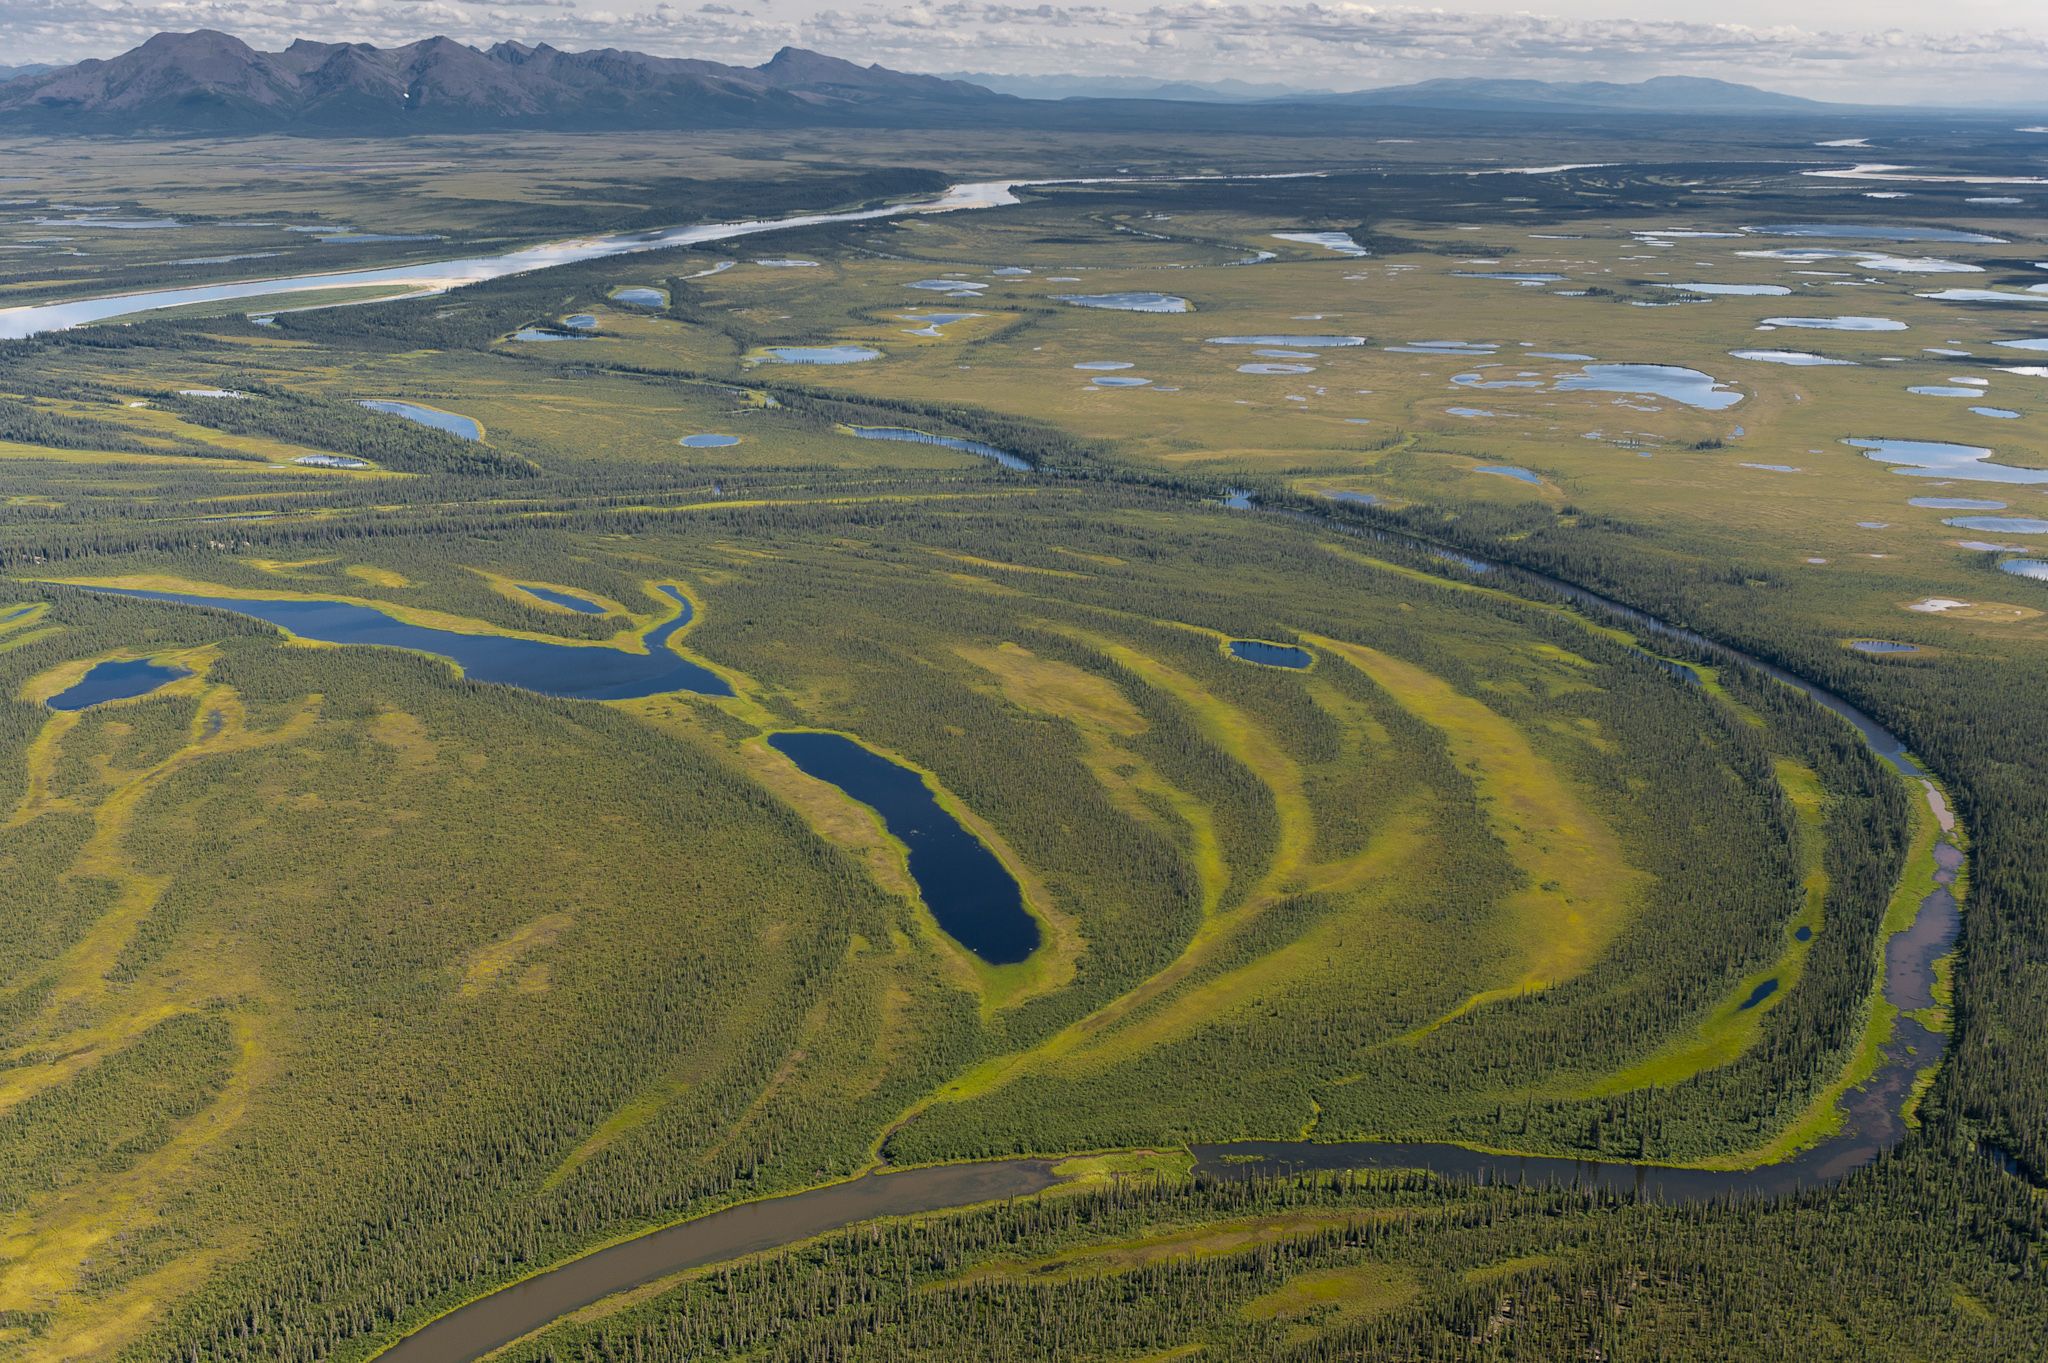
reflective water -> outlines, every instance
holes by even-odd
[[[612,301],[635,306],[654,308],[666,306],[667,300],[666,294],[661,290],[649,287],[631,286],[615,290],[610,296]]]
[[[1353,347],[1365,345],[1365,337],[1337,335],[1282,334],[1211,336],[1205,342],[1212,345],[1306,347],[1321,349]]]
[[[302,638],[328,643],[388,647],[433,655],[457,664],[466,680],[504,684],[551,696],[591,700],[629,699],[676,692],[729,697],[733,690],[721,676],[669,649],[668,641],[692,616],[688,598],[671,585],[659,589],[677,605],[679,614],[641,636],[642,652],[603,644],[579,644],[483,633],[469,633],[406,623],[374,607],[332,600],[223,597],[135,589],[93,588],[114,595],[210,608],[265,621]]]
[[[1888,332],[1908,329],[1906,323],[1882,317],[1852,316],[1832,317],[1770,317],[1762,320],[1759,327],[1780,327],[1800,329],[1818,329],[1851,332]]]
[[[1542,482],[1541,477],[1528,469],[1509,465],[1483,465],[1477,467],[1475,471],[1488,474],[1503,476],[1539,486]]]
[[[1962,387],[1939,385],[1917,385],[1908,387],[1906,391],[1911,394],[1926,396],[1971,398],[1981,396],[1979,390],[1973,387]]]
[[[1237,366],[1237,372],[1247,374],[1262,375],[1294,375],[1310,373],[1315,371],[1316,366],[1296,363],[1248,363]]]
[[[1954,443],[1883,438],[1851,438],[1842,442],[1865,451],[1872,460],[1901,466],[1893,471],[1910,476],[1937,477],[2015,484],[2048,484],[2048,469],[2034,469],[2003,465],[1991,461],[1991,449]]]
[[[906,846],[908,870],[939,927],[990,965],[1012,964],[1026,960],[1041,942],[1038,923],[1024,908],[1020,886],[999,858],[940,804],[928,783],[917,773],[837,732],[794,731],[771,734],[767,742],[809,775],[828,782],[877,812],[890,834]]]
[[[1567,276],[1553,273],[1505,271],[1451,271],[1455,277],[1509,281],[1531,286],[1562,282]]]
[[[145,659],[104,661],[93,665],[78,682],[50,697],[46,703],[50,709],[68,712],[79,711],[103,703],[146,695],[175,680],[191,675],[187,669],[157,664]]]
[[[1030,471],[1033,465],[1020,457],[983,442],[965,438],[938,435],[909,428],[850,426],[845,428],[852,435],[864,439],[935,445],[970,453],[990,460],[1004,468],[1016,471]]]
[[[1912,653],[1921,651],[1918,645],[1890,640],[1859,639],[1850,641],[1849,648],[1863,653],[1884,655]]]
[[[1645,364],[1591,364],[1578,374],[1561,376],[1554,386],[1561,391],[1602,391],[1661,396],[1695,408],[1721,411],[1742,401],[1743,393],[1722,386],[1713,376],[1697,370],[1676,366]]]
[[[1999,244],[2004,240],[1993,236],[1960,230],[1914,225],[1795,223],[1743,227],[1743,231],[1751,234],[1804,238],[1906,242],[1941,242]]]
[[[2005,510],[2008,504],[2002,501],[1976,498],[1952,497],[1913,497],[1907,502],[1912,507],[1930,509],[1985,511]]]
[[[1072,366],[1075,370],[1088,371],[1116,371],[1125,370],[1135,367],[1132,362],[1116,361],[1090,361],[1077,363]]]
[[[609,613],[606,607],[586,597],[563,590],[537,584],[517,583],[519,589],[539,599],[583,614],[600,615]]]
[[[1715,296],[1787,296],[1793,291],[1787,286],[1763,284],[1677,283],[1656,283],[1651,287]]]
[[[2048,582],[2048,561],[2017,558],[2003,560],[1997,565],[2001,571],[2017,576],[2034,580]]]
[[[1097,386],[1106,387],[1137,388],[1150,385],[1153,380],[1138,377],[1107,376],[1092,378],[1091,383]]]
[[[1985,417],[2006,420],[2018,419],[2022,414],[2018,411],[2012,409],[1984,406],[1974,406],[1969,409],[1973,414]]]
[[[780,346],[764,348],[763,354],[770,361],[789,364],[838,365],[866,362],[881,358],[882,351],[871,347],[856,345],[830,345],[826,346]]]
[[[1807,352],[1779,350],[1744,349],[1729,352],[1732,357],[1750,361],[1795,366],[1853,366],[1856,362]]]
[[[1191,304],[1185,298],[1162,293],[1146,291],[1128,291],[1113,293],[1052,295],[1056,300],[1087,308],[1149,313],[1182,313],[1191,311]]]
[[[1369,255],[1369,251],[1358,243],[1347,233],[1335,231],[1298,231],[1294,232],[1277,232],[1270,234],[1274,239],[1319,246],[1346,257],[1363,257]]]
[[[1229,640],[1227,647],[1232,656],[1242,660],[1268,666],[1299,670],[1308,668],[1313,661],[1313,655],[1303,648],[1255,640]]]
[[[678,444],[690,448],[720,448],[733,446],[740,443],[740,437],[734,435],[719,433],[699,433],[680,438]]]
[[[372,410],[399,417],[441,430],[465,440],[479,440],[483,431],[480,424],[471,418],[399,400],[368,399],[359,401],[359,405]]]
[[[523,248],[496,255],[167,289],[56,303],[0,309],[0,339],[18,338],[136,313],[206,302],[232,301],[294,292],[385,285],[432,292],[571,263],[712,242],[775,231],[833,223],[991,207],[1016,202],[1013,181],[958,184],[931,198],[840,213],[806,214],[774,219],[702,225],[579,239]],[[613,293],[615,301],[658,308],[667,301],[658,289],[634,288]]]
[[[1957,528],[1976,531],[2010,534],[2048,534],[2048,519],[2032,517],[1983,515],[1945,518],[1944,524]]]

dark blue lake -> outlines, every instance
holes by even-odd
[[[61,711],[79,711],[101,703],[145,695],[171,682],[192,674],[186,669],[156,664],[144,659],[100,662],[92,667],[79,682],[50,698],[47,703],[50,708]]]
[[[1229,641],[1227,647],[1231,654],[1239,659],[1267,666],[1306,670],[1311,664],[1314,656],[1308,651],[1298,647],[1275,644],[1263,641],[1238,639]]]
[[[268,622],[303,638],[331,643],[391,647],[429,654],[457,664],[468,679],[513,686],[551,696],[592,700],[628,699],[677,692],[729,697],[731,686],[717,674],[674,653],[665,645],[692,615],[686,596],[666,585],[661,590],[681,606],[679,614],[643,636],[644,654],[604,645],[579,645],[488,634],[472,634],[405,623],[375,608],[338,601],[231,598],[135,589],[95,588],[110,594],[212,608]]]
[[[1024,908],[1019,884],[992,851],[940,806],[921,776],[837,733],[784,732],[770,735],[768,742],[807,774],[830,783],[879,813],[888,831],[908,848],[908,870],[941,928],[989,964],[1002,965],[1024,961],[1040,944],[1039,925]]]

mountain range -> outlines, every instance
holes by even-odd
[[[1078,77],[987,77],[999,87],[854,63],[789,46],[755,68],[611,49],[577,52],[504,41],[482,50],[441,36],[393,48],[299,40],[279,52],[262,52],[223,32],[202,31],[159,34],[120,56],[53,69],[0,68],[0,126],[89,133],[270,132],[367,135],[526,127],[577,130],[763,127],[818,125],[1063,128],[1109,122],[1133,126],[1237,126],[1245,117],[1286,126],[1310,105],[1327,121],[1341,110],[1378,118],[1378,111],[1664,116],[1821,114],[1847,108],[1710,79],[1665,76],[1634,83],[1451,78],[1340,94],[1234,82],[1202,83]]]
[[[1751,115],[1818,113],[1841,110],[1841,106],[1709,78],[1664,76],[1631,83],[1599,82],[1553,82],[1529,79],[1475,78],[1443,78],[1413,84],[1307,97],[1311,102],[1352,106],[1391,106],[1467,110],[1624,112]]]
[[[280,52],[261,52],[225,32],[202,31],[159,34],[126,53],[0,83],[0,122],[91,132],[206,131],[403,132],[495,127],[636,128],[803,125],[829,121],[895,121],[910,114],[1008,102],[1008,98],[966,83],[860,65],[789,47],[754,68],[610,49],[574,53],[506,41],[481,50],[441,36],[394,48],[298,40]]]

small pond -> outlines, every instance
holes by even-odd
[[[1973,406],[1968,409],[1973,414],[1989,418],[2005,420],[2019,419],[2021,415],[2019,411],[2011,409],[1986,406]]]
[[[512,333],[511,339],[516,342],[548,342],[577,341],[589,339],[579,335],[533,327],[525,327]]]
[[[79,681],[48,699],[49,708],[60,711],[75,712],[103,703],[146,695],[176,680],[191,675],[187,669],[158,664],[145,659],[103,661],[94,665]]]
[[[1850,438],[1843,443],[1865,451],[1869,459],[1900,466],[1893,471],[1910,476],[1935,477],[2014,484],[2048,484],[2048,469],[2023,468],[1992,463],[1989,448],[1944,442],[1874,438]]]
[[[1739,1007],[1737,1011],[1747,1011],[1756,1007],[1776,993],[1780,985],[1780,981],[1776,976],[1760,982]]]
[[[1313,655],[1306,649],[1256,640],[1233,639],[1228,642],[1227,649],[1233,657],[1260,665],[1298,670],[1308,668],[1313,661]]]
[[[588,313],[576,313],[564,317],[561,324],[566,327],[577,330],[594,330],[598,324],[595,315]]]
[[[1754,349],[1744,349],[1729,352],[1732,357],[1749,361],[1794,366],[1854,366],[1856,362],[1802,351]]]
[[[777,346],[765,348],[762,353],[770,361],[787,364],[838,365],[867,362],[880,358],[882,353],[879,349],[859,345],[844,344],[823,346]]]
[[[1126,370],[1135,367],[1132,362],[1105,360],[1075,363],[1072,367],[1076,370],[1108,372]]]
[[[1238,373],[1258,375],[1297,375],[1315,372],[1316,366],[1306,364],[1273,362],[1246,363],[1236,367]]]
[[[1502,476],[1535,485],[1541,485],[1542,481],[1540,476],[1528,469],[1509,465],[1482,465],[1476,467],[1475,471],[1493,475]]]
[[[1947,497],[1915,497],[1908,500],[1908,505],[1918,508],[1931,509],[1979,511],[1996,511],[2005,510],[2009,504],[2003,501],[1975,498]]]
[[[1024,907],[1019,884],[997,856],[938,802],[933,790],[920,775],[841,734],[803,731],[772,733],[767,742],[812,777],[830,783],[879,814],[888,832],[905,845],[909,872],[940,928],[983,960],[996,966],[1026,960],[1041,942],[1038,923]]]
[[[633,286],[615,290],[610,296],[613,301],[639,307],[655,308],[667,306],[667,295],[661,290],[649,287]]]
[[[1451,271],[1452,275],[1457,277],[1515,282],[1522,285],[1537,286],[1563,281],[1567,276],[1553,273],[1505,271]]]
[[[1857,639],[1849,642],[1849,647],[1853,650],[1867,654],[1888,655],[1916,653],[1920,651],[1920,646],[1897,641],[1873,639]]]
[[[1184,298],[1163,293],[1144,291],[1130,291],[1099,294],[1052,295],[1056,300],[1087,308],[1147,313],[1184,313],[1192,310],[1191,304]]]
[[[2002,560],[1998,565],[2000,570],[2013,575],[2033,580],[2048,582],[2048,561],[2022,558]]]
[[[1558,391],[1597,391],[1661,396],[1695,408],[1707,410],[1722,410],[1743,401],[1743,393],[1722,386],[1713,376],[1693,369],[1665,364],[1589,364],[1579,373],[1560,377],[1555,386]]]
[[[482,430],[480,423],[468,417],[400,400],[368,399],[359,401],[359,405],[371,410],[423,424],[473,442],[481,438]]]
[[[1912,385],[1905,390],[1910,394],[1928,396],[1954,398],[1970,398],[1982,396],[1980,390],[1973,387],[1967,387],[1940,385]]]
[[[1791,288],[1782,285],[1758,284],[1707,283],[1694,282],[1690,283],[1656,283],[1651,287],[1714,296],[1785,296],[1792,292]]]
[[[1339,335],[1281,334],[1211,336],[1205,343],[1213,345],[1279,347],[1337,348],[1356,347],[1365,345],[1365,337]]]
[[[1945,518],[1944,524],[1955,528],[1992,533],[2034,535],[2048,533],[2048,519],[2019,516],[1974,515]]]
[[[942,436],[909,428],[850,426],[845,429],[857,438],[934,445],[957,450],[991,460],[1001,467],[1015,471],[1031,471],[1032,465],[1023,458],[983,442],[961,437]]]
[[[723,448],[740,444],[740,437],[731,434],[706,432],[694,434],[680,438],[678,444],[690,448]]]
[[[328,454],[310,454],[294,458],[291,462],[297,465],[345,470],[366,470],[374,467],[370,462],[352,457]]]
[[[1854,315],[1830,317],[1805,317],[1785,316],[1764,318],[1758,328],[1779,327],[1799,329],[1814,329],[1850,332],[1894,332],[1908,329],[1906,323],[1886,318]]]
[[[1136,388],[1150,385],[1153,381],[1148,378],[1120,376],[1102,376],[1090,380],[1093,385],[1110,388]]]

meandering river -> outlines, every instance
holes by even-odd
[[[1042,1190],[1056,1181],[1046,1160],[992,1161],[881,1174],[725,1209],[600,1249],[460,1307],[403,1339],[380,1357],[392,1363],[466,1363],[585,1304],[678,1271],[793,1242],[876,1217],[942,1210]],[[1789,1160],[1747,1171],[1707,1171],[1568,1159],[1495,1155],[1449,1144],[1393,1142],[1272,1142],[1194,1146],[1198,1167],[1212,1173],[1377,1167],[1424,1168],[1455,1178],[1595,1184],[1669,1200],[1772,1195],[1841,1178],[1896,1143],[1904,1133],[1904,1108],[1917,1076],[1940,1061],[1946,1038],[1901,1015],[1874,1076],[1844,1097],[1844,1131]],[[0,339],[18,338],[155,310],[300,292],[380,285],[421,294],[586,260],[687,246],[799,227],[1013,204],[1019,187],[1102,181],[1016,180],[959,184],[934,197],[872,208],[573,240],[483,257],[197,286],[0,309]],[[1541,587],[1642,631],[1682,641],[1791,685],[1850,723],[1878,756],[1926,790],[1937,817],[1951,824],[1937,792],[1902,740],[1845,699],[1768,662],[1566,582],[1445,549],[1404,533],[1324,513],[1294,512],[1340,532],[1414,544],[1455,565]],[[1904,1009],[1923,1007],[1934,961],[1949,950],[1960,922],[1951,886],[1962,861],[1958,838],[1946,826],[1939,850],[1941,873],[1912,927],[1887,943],[1883,985],[1887,1000]],[[678,684],[723,695],[724,681],[702,668]],[[642,641],[649,655],[665,654],[666,633]],[[249,600],[198,602],[253,614]],[[691,666],[672,654],[659,659],[664,669]],[[463,660],[474,674],[482,661]]]
[[[678,1271],[824,1234],[875,1217],[947,1210],[1042,1190],[1057,1181],[1043,1159],[1017,1159],[880,1174],[714,1213],[603,1249],[466,1304],[408,1336],[379,1357],[382,1363],[467,1363],[586,1304]],[[1191,1145],[1198,1171],[1217,1177],[1365,1168],[1424,1169],[1447,1177],[1481,1182],[1599,1187],[1672,1202],[1777,1196],[1841,1179],[1898,1143],[1905,1133],[1907,1105],[1917,1078],[1940,1063],[1948,1038],[1901,1012],[1872,1076],[1840,1099],[1846,1120],[1838,1134],[1786,1160],[1746,1170],[1708,1170],[1569,1158],[1495,1154],[1449,1143],[1273,1141]],[[1883,989],[1887,1001],[1904,1010],[1927,1006],[1934,962],[1953,947],[1961,917],[1951,890],[1963,862],[1951,815],[1939,791],[1899,738],[1849,701],[1766,661],[1573,584],[1513,566],[1446,550],[1416,536],[1319,513],[1290,512],[1339,532],[1419,546],[1457,568],[1535,584],[1642,631],[1677,639],[1792,686],[1852,725],[1875,754],[1921,789],[1942,831],[1937,880],[1911,927],[1886,943]]]

